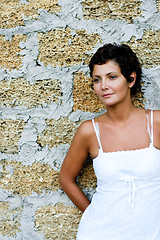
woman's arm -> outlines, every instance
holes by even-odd
[[[87,121],[83,123],[82,123],[80,127],[78,129],[74,137],[71,145],[62,165],[59,178],[60,185],[75,205],[83,212],[90,203],[88,199],[76,183],[76,179],[79,174],[86,159],[88,155],[89,150],[90,138],[90,133],[92,129],[91,125],[91,121]]]

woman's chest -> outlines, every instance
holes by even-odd
[[[98,157],[93,160],[93,164],[96,176],[101,179],[107,180],[108,179],[121,179],[121,178],[129,176],[135,178],[154,178],[160,177],[160,150],[157,149],[153,147],[149,147],[149,148],[127,151],[120,151],[111,153],[107,153],[103,152],[100,150]]]

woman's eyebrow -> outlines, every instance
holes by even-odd
[[[98,75],[93,75],[93,77],[101,77]]]
[[[114,74],[118,73],[113,71],[106,74],[107,75]]]
[[[113,71],[105,74],[107,75],[107,76],[111,74],[117,74],[117,72],[113,72]],[[93,75],[93,77],[101,77],[98,75]]]

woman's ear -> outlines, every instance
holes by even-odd
[[[136,79],[136,72],[132,72],[130,76],[130,80],[129,85],[130,89],[135,83]]]

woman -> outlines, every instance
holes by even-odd
[[[134,106],[131,101],[131,95],[135,95],[140,88],[140,83],[142,71],[137,57],[130,47],[126,45],[107,44],[97,50],[90,62],[89,66],[95,92],[98,96],[101,102],[106,105],[108,111],[93,120],[86,121],[78,128],[67,155],[63,163],[60,174],[60,182],[61,186],[76,206],[84,213],[78,229],[77,240],[160,240],[160,111],[145,110]],[[89,153],[92,158],[94,170],[97,177],[97,188],[91,202],[87,198],[77,185],[75,181]]]

